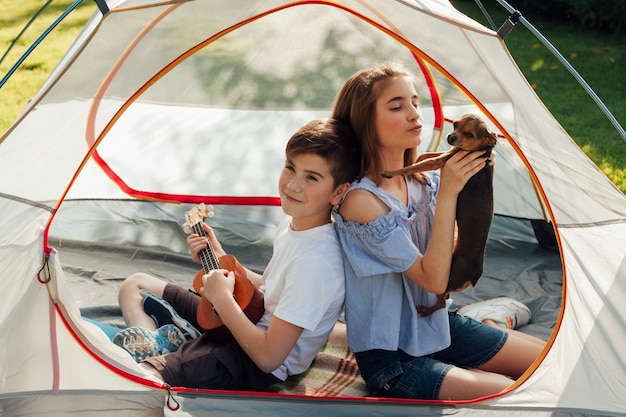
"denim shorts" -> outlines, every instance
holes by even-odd
[[[359,368],[369,390],[375,395],[386,397],[434,400],[439,399],[439,392],[444,379],[447,373],[453,366],[470,369],[479,367],[494,357],[504,345],[508,337],[506,332],[483,324],[470,318],[460,315],[455,312],[449,312],[449,316],[451,336],[451,345],[444,350],[428,355],[420,357],[413,357],[402,351],[371,350],[355,353]]]

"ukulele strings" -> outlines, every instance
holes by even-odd
[[[208,273],[212,270],[221,268],[218,260],[210,241],[209,242],[206,248],[200,251],[199,255],[201,259],[203,268],[205,273]],[[194,232],[200,236],[208,237],[202,228],[200,223],[196,223],[192,228]]]

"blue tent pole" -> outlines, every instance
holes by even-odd
[[[109,9],[107,5],[105,0],[94,0],[97,5],[99,9],[103,16],[109,12]]]
[[[609,110],[593,90],[583,78],[563,56],[539,31],[522,16],[520,12],[511,7],[505,0],[496,0],[513,15],[506,21],[498,31],[499,36],[503,39],[518,21],[518,20],[538,38],[557,58],[569,71],[579,83],[583,87],[596,103],[620,134],[625,142],[626,140],[626,132]]]
[[[13,41],[7,49],[4,54],[0,60],[0,64],[2,63],[10,51],[25,32],[35,20],[50,4],[53,0],[48,0],[32,17]]]
[[[0,88],[4,87],[3,86],[17,69],[30,54],[43,40],[62,20],[82,2],[82,0],[77,0],[60,16],[55,20],[52,24],[28,49],[22,56],[13,66],[5,76],[0,81]]]

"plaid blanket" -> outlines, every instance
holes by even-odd
[[[368,392],[364,381],[360,376],[354,354],[349,350],[346,332],[346,326],[344,322],[338,322],[331,333],[328,341],[324,348],[318,353],[311,367],[301,374],[289,377],[285,382],[275,385],[271,388],[280,393],[325,397],[330,396],[339,396],[362,397],[367,396]]]

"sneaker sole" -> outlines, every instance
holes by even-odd
[[[113,339],[113,343],[127,351],[133,358],[138,363],[143,361],[149,357],[175,352],[186,340],[181,330],[173,324],[168,324],[154,331],[149,330],[141,327],[131,327],[124,329],[117,333]]]

